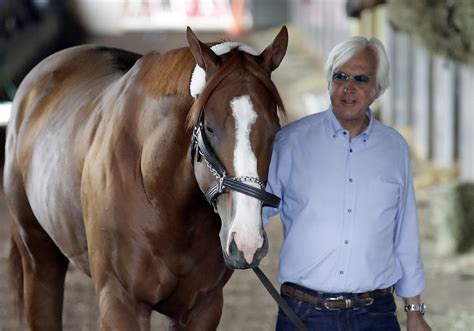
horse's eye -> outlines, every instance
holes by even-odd
[[[209,125],[205,125],[205,128],[207,132],[211,135],[215,136],[215,132],[214,131]]]

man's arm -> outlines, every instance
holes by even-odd
[[[411,167],[411,161],[407,147],[404,154],[405,170],[405,185],[400,206],[398,224],[395,241],[396,245],[397,255],[404,269],[404,274],[399,282],[395,286],[398,294],[402,296],[405,304],[421,304],[420,293],[425,286],[424,270],[420,250],[420,238],[416,206],[416,202]],[[424,319],[422,312],[416,311],[407,311],[407,331],[431,331],[431,329]]]

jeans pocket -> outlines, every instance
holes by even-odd
[[[358,330],[385,331],[400,331],[400,326],[396,315],[396,311],[390,307],[373,307],[369,306],[355,312],[355,329]]]
[[[373,304],[365,307],[366,312],[371,315],[375,317],[376,316],[396,316],[396,304],[393,295],[389,294],[375,299]]]
[[[308,303],[304,301],[298,300],[288,296],[284,295],[282,295],[282,296],[285,301],[289,306],[301,320],[303,320],[309,316],[311,312],[312,308],[311,304]],[[290,319],[288,317],[283,310],[279,306],[278,314],[278,318]]]

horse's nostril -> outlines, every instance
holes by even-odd
[[[235,241],[232,240],[229,246],[229,250],[228,254],[231,256],[237,255],[236,254],[238,251],[238,249],[236,245]]]
[[[232,249],[235,253],[235,251],[237,248],[236,244],[234,240],[235,234],[235,232],[231,232],[228,237],[226,251],[228,255],[232,255],[231,252]],[[231,247],[232,245],[233,243],[233,247]]]

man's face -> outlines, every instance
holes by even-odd
[[[354,55],[334,73],[338,73],[337,79],[333,79],[330,85],[330,98],[334,114],[344,128],[347,125],[352,125],[358,123],[362,123],[365,119],[365,111],[375,99],[377,95],[376,84],[376,73],[377,59],[374,53],[371,49],[364,49]],[[343,79],[348,77],[348,81]],[[367,77],[368,81],[364,82]]]

